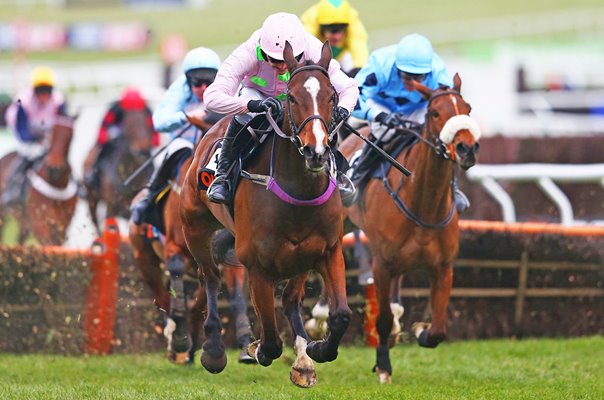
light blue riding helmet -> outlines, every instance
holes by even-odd
[[[220,58],[217,53],[210,49],[205,47],[198,47],[188,52],[184,59],[182,67],[185,74],[191,70],[203,68],[204,69],[211,69],[218,70],[220,66],[221,62]]]
[[[432,68],[433,49],[429,40],[425,37],[416,33],[415,33],[404,36],[397,45],[395,63],[398,70],[401,71],[413,74],[425,74],[430,72]]]

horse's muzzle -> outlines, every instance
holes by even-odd
[[[476,155],[479,150],[479,144],[475,143],[472,147],[464,143],[458,143],[455,148],[455,151],[458,165],[464,170],[468,169],[476,164]]]
[[[328,147],[326,147],[322,154],[318,154],[312,146],[307,145],[302,148],[302,153],[305,159],[306,164],[307,168],[313,172],[320,172],[324,170],[327,162],[328,162],[330,153]]]

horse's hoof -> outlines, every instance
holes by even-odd
[[[260,350],[260,340],[256,340],[249,345],[247,349],[247,354],[255,360],[259,364],[265,367],[271,365],[273,360],[263,354]]]
[[[187,353],[191,349],[192,345],[192,340],[189,334],[179,335],[173,334],[172,339],[171,346],[171,350],[177,353]]]
[[[211,356],[208,351],[202,351],[200,358],[201,363],[204,368],[209,372],[215,374],[222,372],[226,366],[227,362],[227,358],[226,353],[222,352],[221,356],[215,357]]]
[[[293,384],[301,388],[309,388],[315,386],[317,382],[316,370],[301,369],[293,368],[290,372],[290,379]]]
[[[260,340],[256,340],[248,345],[247,348],[247,354],[255,360],[256,358],[256,353],[257,349],[260,344]]]
[[[380,384],[390,384],[392,383],[391,378],[391,374],[386,371],[379,368],[375,368],[375,371],[378,375],[379,380]]]
[[[411,329],[415,337],[419,339],[420,335],[421,335],[422,331],[430,329],[431,325],[430,323],[422,322],[416,322],[412,324]]]
[[[257,364],[257,363],[256,359],[252,356],[249,355],[248,352],[247,348],[245,348],[241,350],[238,361],[239,363],[248,364]]]

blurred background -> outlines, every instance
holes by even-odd
[[[486,137],[537,137],[601,135],[604,131],[604,7],[599,0],[511,0],[490,2],[467,0],[448,2],[429,0],[414,3],[397,0],[351,1],[369,32],[370,50],[398,42],[403,35],[414,31],[426,35],[447,64],[450,74],[458,72],[463,80],[462,93],[473,106],[472,115],[480,124]],[[110,102],[116,100],[125,86],[136,86],[153,105],[161,96],[165,87],[180,71],[180,62],[188,49],[202,45],[212,47],[224,58],[260,26],[267,15],[279,11],[288,11],[299,15],[316,1],[312,0],[292,0],[287,3],[264,0],[0,0],[0,131],[0,156],[14,148],[12,136],[3,125],[3,110],[18,90],[29,84],[29,74],[35,65],[46,64],[56,70],[58,87],[67,94],[70,111],[79,114],[70,158],[76,177],[80,177],[83,159],[95,140],[103,113]],[[79,239],[90,243],[85,233],[78,233]],[[78,229],[88,232],[83,223]]]

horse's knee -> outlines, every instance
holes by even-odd
[[[446,336],[443,332],[431,335],[429,332],[429,329],[425,329],[418,335],[418,344],[422,347],[429,348],[433,348],[437,347],[440,342],[444,341]]]

